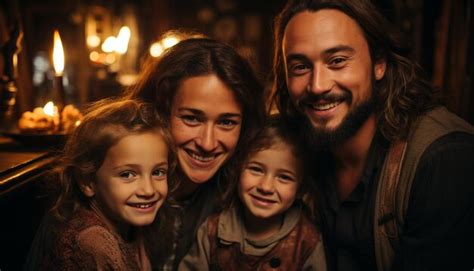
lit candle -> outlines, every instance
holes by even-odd
[[[53,88],[54,94],[53,92],[54,99],[61,110],[65,103],[65,96],[63,84],[62,79],[63,76],[65,59],[64,52],[59,32],[56,29],[54,32],[54,37],[53,60],[53,64],[55,72],[55,76],[53,84]]]

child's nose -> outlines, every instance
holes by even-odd
[[[143,178],[139,183],[138,191],[138,195],[144,197],[153,197],[155,193],[155,190],[152,183],[154,181],[150,178]]]
[[[263,193],[273,193],[274,189],[273,177],[270,175],[264,175],[257,188]]]

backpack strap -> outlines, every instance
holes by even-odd
[[[394,257],[394,251],[398,248],[400,235],[404,224],[406,211],[408,207],[411,189],[412,185],[420,159],[427,148],[436,140],[448,134],[455,132],[460,132],[474,134],[474,127],[455,115],[451,113],[444,107],[438,107],[422,116],[413,124],[407,142],[399,142],[393,143],[387,154],[377,188],[374,217],[374,246],[377,266],[380,271],[390,270]]]
[[[399,182],[403,159],[404,159],[407,145],[407,141],[401,141],[391,145],[386,157],[378,185],[376,197],[374,235],[376,260],[379,270],[389,270],[390,267],[388,263],[392,262],[394,255],[394,249],[398,249],[398,243],[399,235],[397,227],[396,212],[396,195]]]

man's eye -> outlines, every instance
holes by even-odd
[[[130,171],[124,171],[119,173],[119,177],[125,179],[130,179],[136,176],[136,174],[134,172]]]
[[[289,71],[291,75],[300,75],[304,74],[310,70],[310,69],[309,65],[301,63],[297,63],[299,64],[294,64],[290,65],[290,67]]]
[[[332,58],[329,62],[329,65],[334,68],[338,68],[343,66],[346,62],[347,59],[343,57],[334,57],[336,58]]]

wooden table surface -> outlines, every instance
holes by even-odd
[[[56,156],[57,147],[45,146],[27,146],[6,137],[0,136],[0,197],[12,190],[20,186],[24,185],[38,177],[45,174],[55,160]]]

